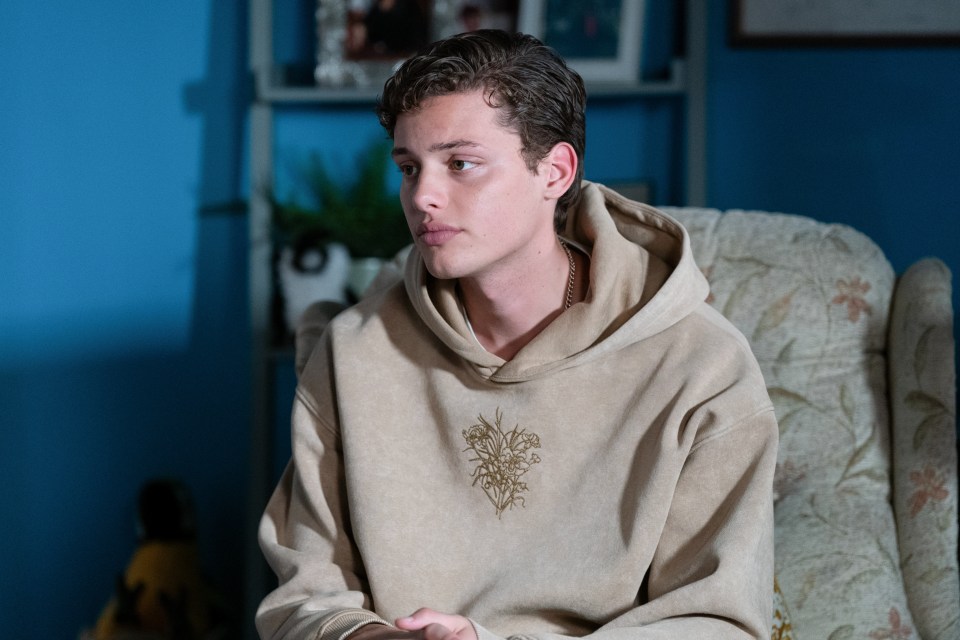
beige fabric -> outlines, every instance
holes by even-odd
[[[302,372],[293,411],[293,459],[267,509],[260,527],[260,543],[281,584],[262,603],[256,622],[262,637],[292,639],[313,636],[335,640],[349,627],[341,619],[347,611],[363,620],[363,608],[389,620],[425,606],[469,616],[489,636],[590,636],[599,640],[769,637],[772,617],[773,547],[772,487],[778,432],[762,376],[743,336],[704,302],[709,286],[691,258],[683,227],[652,209],[631,204],[597,187],[587,187],[583,205],[570,215],[570,235],[591,249],[590,296],[559,316],[507,363],[485,352],[470,334],[446,287],[427,278],[415,253],[404,284],[388,287],[335,317]]]
[[[891,417],[888,408],[886,347],[894,273],[879,248],[865,236],[847,226],[824,224],[793,215],[714,210],[667,210],[689,228],[695,257],[712,284],[710,302],[746,334],[761,365],[778,417],[782,440],[776,477],[777,574],[799,638],[957,638],[955,413],[952,410],[953,382],[942,375],[948,367],[953,375],[949,322],[940,308],[929,326],[912,329],[915,333],[891,356],[899,362],[919,362],[909,369],[923,369],[923,380],[894,378],[895,418],[912,418],[912,426],[896,432],[898,451],[910,449],[914,459],[898,468],[898,486],[908,487],[897,496],[900,535],[905,539],[901,556],[891,499]],[[931,293],[916,280],[908,280],[915,300],[904,303],[894,319],[893,332],[906,326]],[[909,605],[900,563],[912,578]],[[951,360],[950,367],[934,363],[933,351]],[[924,615],[923,627],[914,620],[914,613]],[[942,450],[938,456],[929,451],[934,446]]]

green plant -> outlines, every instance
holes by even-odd
[[[390,165],[390,143],[377,141],[358,157],[355,182],[345,185],[331,178],[319,154],[313,152],[298,173],[313,202],[308,206],[293,200],[282,202],[271,196],[274,241],[279,245],[289,245],[299,252],[335,242],[345,245],[353,257],[366,257],[391,258],[411,241],[397,194],[389,192],[387,185],[387,172]]]

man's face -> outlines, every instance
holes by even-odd
[[[520,136],[497,122],[497,110],[487,104],[480,91],[429,98],[419,109],[398,116],[394,132],[394,159],[403,174],[400,197],[411,233],[430,273],[439,278],[481,278],[489,276],[514,280],[521,277],[530,261],[538,259],[544,249],[554,244],[553,215],[556,201],[545,193],[549,171],[531,172],[522,157]]]

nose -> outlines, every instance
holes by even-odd
[[[419,172],[414,183],[410,186],[411,192],[411,199],[418,210],[426,213],[443,209],[446,205],[448,195],[441,175],[436,171],[423,167]]]

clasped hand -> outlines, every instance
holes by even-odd
[[[377,624],[367,624],[348,636],[347,640],[478,640],[475,629],[471,621],[463,616],[444,614],[424,607],[409,616],[397,619],[394,627]]]

